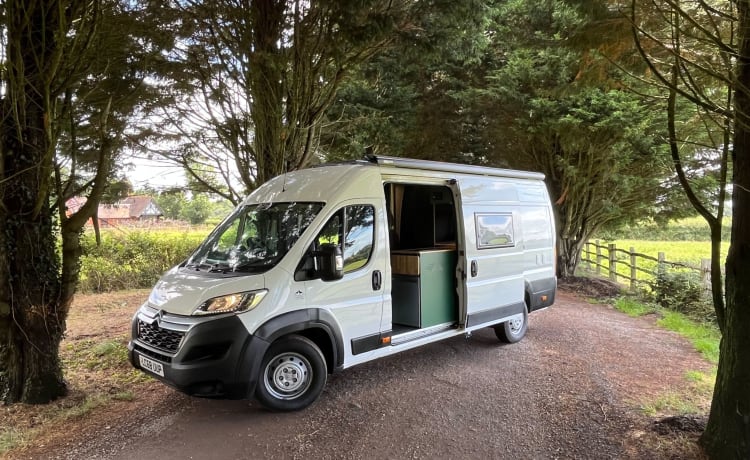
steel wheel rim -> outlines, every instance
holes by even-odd
[[[521,333],[523,326],[524,321],[523,319],[523,315],[518,315],[508,321],[508,326],[509,330],[512,335],[517,335]]]
[[[298,353],[288,352],[277,355],[267,363],[264,373],[264,384],[267,391],[273,396],[278,399],[285,400],[289,400],[297,398],[305,393],[312,383],[312,377],[313,373],[311,364],[304,356]]]

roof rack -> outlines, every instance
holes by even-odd
[[[365,156],[366,161],[382,166],[410,169],[417,169],[470,174],[492,176],[526,179],[543,180],[545,176],[541,173],[471,165],[424,160],[387,156],[383,156],[370,154]]]

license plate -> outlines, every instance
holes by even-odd
[[[151,359],[145,357],[139,354],[139,360],[141,368],[145,370],[160,376],[164,378],[164,372],[162,364]]]

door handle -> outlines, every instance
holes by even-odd
[[[380,271],[378,270],[374,270],[372,276],[372,287],[374,291],[377,291],[381,289],[382,285],[382,275]]]
[[[476,277],[478,272],[478,264],[476,260],[472,260],[471,263],[471,275],[472,277]]]

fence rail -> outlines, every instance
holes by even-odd
[[[607,275],[611,281],[616,282],[620,279],[627,281],[631,289],[635,290],[639,284],[653,287],[655,278],[661,273],[669,271],[698,272],[705,291],[710,291],[710,259],[701,259],[700,266],[666,260],[665,252],[659,252],[657,257],[636,252],[634,246],[626,250],[618,248],[614,242],[604,245],[597,239],[595,242],[587,241],[581,252],[581,261],[586,263],[589,269],[593,269],[597,275]],[[645,262],[638,263],[639,258]],[[639,273],[645,275],[639,278]]]

